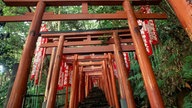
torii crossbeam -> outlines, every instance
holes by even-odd
[[[66,6],[81,5],[81,4],[86,2],[87,3],[90,5],[122,5],[122,4],[124,0],[5,0],[3,1],[7,4],[5,5],[12,6],[36,6],[39,1],[45,2],[47,6]],[[157,5],[163,0],[129,0],[131,1],[133,5]]]

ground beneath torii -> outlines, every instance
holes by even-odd
[[[88,95],[87,98],[86,98],[80,103],[79,104],[79,108],[107,108],[111,107],[109,106],[104,94],[102,90],[96,87],[92,88],[92,89]]]

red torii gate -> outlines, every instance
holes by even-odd
[[[138,58],[144,81],[148,96],[150,101],[151,107],[157,108],[162,108],[164,107],[162,99],[153,73],[152,68],[145,49],[136,19],[139,18],[161,18],[159,19],[166,18],[164,13],[163,15],[156,14],[148,14],[143,15],[135,13],[134,12],[130,3],[130,0],[72,0],[4,0],[5,4],[9,6],[36,6],[36,10],[33,15],[29,15],[8,17],[0,17],[0,21],[32,21],[32,22],[27,39],[25,45],[16,77],[11,94],[7,107],[8,108],[16,108],[21,107],[23,97],[25,93],[29,73],[29,69],[31,64],[32,59],[36,41],[39,34],[40,26],[42,20],[49,21],[47,20],[76,20],[99,19],[127,19],[129,27]],[[79,14],[79,18],[73,18],[72,19],[73,15],[61,15],[45,14],[44,12],[46,6],[59,6],[61,5],[65,6],[72,5],[82,5],[82,14]],[[124,11],[119,13],[111,14],[98,14],[92,15],[88,14],[88,4],[91,5],[123,5]],[[191,27],[192,23],[190,19],[191,18],[190,14],[184,14],[184,9],[182,8],[180,12],[176,9],[180,6],[175,1],[169,0],[183,25],[190,36],[192,32]],[[133,102],[130,98],[131,91],[129,89],[129,82],[127,82],[127,76],[125,73],[125,66],[121,66],[119,70],[120,70],[120,76],[122,80],[122,87],[125,93],[126,100],[130,108],[135,107]],[[113,34],[115,46],[114,45],[115,51],[115,55],[117,55],[116,59],[118,59],[118,63],[125,64],[122,57],[121,48],[119,45],[120,42],[117,33],[114,32]],[[150,0],[148,1],[132,0],[132,5],[158,4],[162,1],[160,0]],[[62,56],[62,50],[64,39],[64,34],[59,38],[58,48],[56,56]],[[59,58],[55,60],[55,64],[60,64],[60,60]],[[57,73],[59,65],[54,67],[55,73]],[[57,78],[50,83],[57,84]],[[182,4],[182,6],[186,6],[186,4]],[[182,16],[186,16],[186,18],[180,17]],[[105,63],[104,61],[103,67],[105,67]],[[103,17],[96,17],[100,15]],[[56,15],[55,19],[52,17]],[[191,11],[191,8],[187,9]],[[67,16],[69,18],[63,18]],[[20,86],[20,89],[16,88]],[[54,99],[49,101],[55,101]],[[51,108],[53,105],[50,104]],[[51,95],[52,93],[48,94]],[[148,15],[153,15],[151,16]]]
[[[63,54],[73,54],[77,53],[81,54],[94,53],[98,53],[113,52],[117,50],[111,45],[110,44],[115,44],[115,46],[119,46],[121,48],[122,46],[123,50],[120,52],[127,51],[131,51],[135,50],[133,46],[134,45],[126,45],[129,47],[125,47],[125,45],[119,45],[121,44],[115,42],[114,33],[116,32],[121,35],[118,36],[125,38],[121,39],[121,43],[132,43],[132,39],[130,39],[130,34],[129,36],[130,31],[126,29],[122,30],[112,30],[92,31],[76,32],[68,33],[42,34],[42,37],[51,38],[57,38],[61,36],[65,36],[66,41],[64,42],[63,46],[66,46],[66,47],[63,48]],[[111,74],[113,69],[111,64],[110,69],[110,73],[106,74],[106,70],[107,72],[108,70],[104,64],[102,62],[103,68],[103,78],[105,78],[101,80],[108,80],[108,82],[103,81],[105,85],[101,88],[106,92],[107,98],[111,106],[115,106],[118,108],[119,106],[117,100],[118,100],[115,93],[116,93],[115,87],[114,74]],[[70,107],[76,107],[78,101],[77,100],[79,95],[77,91],[78,89],[78,82],[79,78],[76,74],[84,72],[78,72],[80,71],[74,69],[75,73],[76,72],[74,77],[72,78],[77,80],[73,80],[71,97],[70,102]],[[102,44],[101,40],[98,40],[100,36],[103,36],[104,34],[110,39],[106,42],[110,45],[100,46],[89,46],[89,50],[85,45],[102,45]],[[91,56],[93,57],[87,56],[83,56],[85,57],[80,57],[80,59],[87,60],[100,60],[109,58],[111,57],[101,56]],[[122,95],[122,99],[127,100],[125,99],[131,100],[129,104],[133,106],[135,105],[134,100],[132,94],[131,86],[129,84],[129,99]],[[43,44],[40,46],[45,47],[56,47],[58,44],[58,42],[52,42],[54,43],[49,43]],[[92,88],[92,84],[90,83],[89,76],[87,76],[87,80],[86,87],[88,87],[86,90],[86,95],[90,89],[91,86]],[[102,63],[91,63],[87,62],[89,63],[77,63],[80,65],[97,65]],[[72,50],[68,50],[67,46],[79,46],[84,46],[81,48],[77,47],[73,48],[69,48]],[[48,98],[54,98],[51,100],[55,100],[55,96],[56,92],[54,92],[54,96],[49,96]],[[54,101],[52,104],[48,99],[48,105],[54,105]],[[125,66],[123,61],[123,63],[117,63],[124,65],[120,67],[120,69]],[[126,70],[118,70],[124,73],[127,73]],[[47,50],[46,54],[50,54],[50,50]],[[67,61],[71,58],[66,58],[66,62]],[[117,57],[115,58],[120,58],[118,53]],[[115,92],[110,91],[108,91],[112,89]],[[58,79],[58,77],[56,78],[51,78],[54,79]],[[73,42],[72,40],[77,40]],[[55,84],[51,86],[56,86]],[[109,84],[113,84],[112,86]],[[118,84],[121,85],[121,84],[122,83]],[[51,90],[49,91],[54,91],[52,90]],[[124,90],[123,90],[121,91],[126,91]],[[70,42],[67,41],[69,40]],[[74,67],[76,66],[75,64]],[[88,85],[91,84],[90,86]],[[107,88],[104,87],[106,86]],[[112,99],[114,98],[115,100]]]
[[[22,99],[22,97],[25,93],[29,70],[35,47],[35,43],[36,43],[39,32],[40,27],[46,5],[48,6],[51,5],[64,5],[62,4],[72,5],[85,4],[83,5],[82,6],[82,13],[87,13],[88,11],[88,4],[96,5],[100,5],[100,3],[103,5],[123,5],[125,14],[127,17],[130,30],[138,58],[139,64],[140,64],[143,77],[147,92],[149,94],[149,99],[152,107],[163,107],[163,102],[155,79],[149,59],[146,53],[145,47],[143,43],[139,29],[134,12],[130,3],[128,0],[104,0],[100,1],[98,0],[92,1],[86,0],[88,1],[78,0],[71,2],[73,0],[69,0],[65,2],[65,0],[61,0],[57,1],[53,0],[45,0],[41,1],[37,0],[18,0],[5,0],[4,2],[8,5],[22,5],[27,6],[32,5],[36,5],[36,10],[33,17],[32,22],[27,39],[18,70],[17,74],[11,94],[7,107],[21,107]],[[127,103],[129,108],[135,107],[134,100],[133,102],[133,97],[129,97],[133,94],[132,93],[129,82],[127,80],[127,76],[125,72],[125,67],[121,67],[120,70],[120,75],[122,82],[122,88],[124,91]],[[52,79],[50,87],[53,85],[57,84],[58,79],[54,79],[58,76],[59,67],[58,67],[61,61],[62,48],[61,48],[64,41],[64,37],[63,35],[59,37],[58,51],[57,49],[55,64],[54,69],[54,73],[58,73],[52,75]],[[118,53],[121,51],[121,47],[115,46],[117,51],[116,55],[118,55],[118,61],[120,64],[124,64],[124,61],[122,57],[122,53]],[[114,33],[114,38],[116,38],[115,44],[119,45],[119,42],[118,37],[116,33]],[[54,102],[55,100],[47,100],[51,102],[46,106],[48,107],[53,107],[52,101]],[[55,96],[52,94],[55,92],[56,88],[54,90],[49,93],[49,95]],[[157,1],[149,2],[143,2],[148,4],[153,3],[157,3]],[[17,87],[21,87],[21,90],[18,90]],[[77,71],[77,67],[75,70]],[[78,4],[73,4],[76,3]]]

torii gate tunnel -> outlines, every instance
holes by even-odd
[[[68,95],[66,95],[67,98],[65,107],[73,108],[77,108],[78,103],[82,101],[93,86],[92,81],[93,76],[98,81],[98,85],[105,93],[107,100],[112,107],[118,108],[120,107],[117,95],[117,91],[113,68],[113,61],[117,62],[118,76],[119,76],[118,81],[122,100],[127,103],[127,108],[135,108],[136,106],[134,101],[133,92],[129,80],[123,56],[123,52],[136,51],[137,56],[148,97],[152,108],[164,108],[164,104],[153,72],[152,67],[145,48],[137,21],[137,19],[166,19],[167,17],[165,13],[140,13],[134,11],[133,6],[138,5],[153,5],[157,6],[162,0],[3,0],[7,6],[36,6],[35,12],[19,16],[0,16],[0,22],[9,22],[32,21],[27,39],[23,51],[16,77],[11,93],[7,106],[7,108],[21,108],[23,99],[26,92],[28,78],[34,52],[42,21],[53,21],[76,20],[127,20],[129,28],[117,30],[100,30],[79,32],[59,33],[53,33],[49,32],[39,35],[47,38],[53,41],[41,45],[41,47],[47,47],[46,54],[51,54],[50,69],[53,69],[52,74],[47,77],[47,87],[49,84],[49,89],[45,92],[47,103],[46,108],[53,108],[56,100],[57,87],[59,76],[59,72],[62,56],[62,55],[66,55],[66,62],[71,65],[73,65],[73,71],[70,100],[68,106]],[[181,23],[191,38],[192,30],[192,11],[190,2],[183,0],[167,0],[173,8]],[[82,13],[78,14],[57,14],[45,12],[45,8],[49,6],[73,6],[75,5],[82,6]],[[112,6],[121,4],[124,10],[115,13],[95,14],[90,14],[88,11],[88,6],[99,6],[102,5]],[[102,42],[97,37],[107,34],[108,39],[106,46],[101,46]],[[82,47],[69,47],[71,46],[84,46]]]

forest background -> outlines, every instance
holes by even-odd
[[[158,45],[153,46],[154,54],[150,57],[158,84],[165,104],[166,108],[192,108],[192,95],[191,91],[192,87],[192,43],[184,30],[180,24],[174,12],[171,8],[169,4],[164,0],[157,8],[151,7],[153,12],[166,12],[168,16],[168,20],[155,20],[159,38],[160,41]],[[0,23],[0,108],[6,104],[7,100],[7,96],[9,93],[9,89],[12,84],[12,80],[14,79],[14,75],[13,71],[15,66],[19,61],[21,56],[22,50],[28,31],[31,22],[11,22],[9,23]],[[99,29],[108,28],[127,27],[127,21],[119,20],[104,20],[98,21],[94,20],[90,21],[65,21],[45,22],[50,31],[73,31],[80,30]],[[138,63],[134,58],[132,53],[130,53],[131,63],[131,74],[130,78],[132,85],[136,102],[138,108],[146,108],[150,107],[149,104]],[[24,13],[29,11],[29,8],[23,7],[8,7],[0,0],[0,15],[23,15]],[[46,11],[52,11],[58,14],[81,13],[81,7],[77,6],[65,7],[59,6],[61,7],[52,7],[46,8]],[[100,6],[98,7],[92,6],[88,8],[90,13],[113,13],[119,10],[124,10],[119,6],[107,7],[109,6]],[[27,94],[34,94],[38,95],[44,93],[46,79],[44,78],[42,82],[38,88],[38,93],[36,88],[29,79],[28,86],[28,90]],[[34,106],[39,107],[39,103],[42,101],[43,97],[36,97],[32,99],[32,101]],[[44,77],[46,77],[47,68],[49,63],[49,57],[46,57],[45,61],[44,72]],[[29,99],[27,103],[26,101],[25,107],[31,107]],[[61,101],[65,101],[58,97],[58,107]],[[30,10],[35,10],[35,7],[30,7]],[[139,7],[133,7],[137,10]]]

